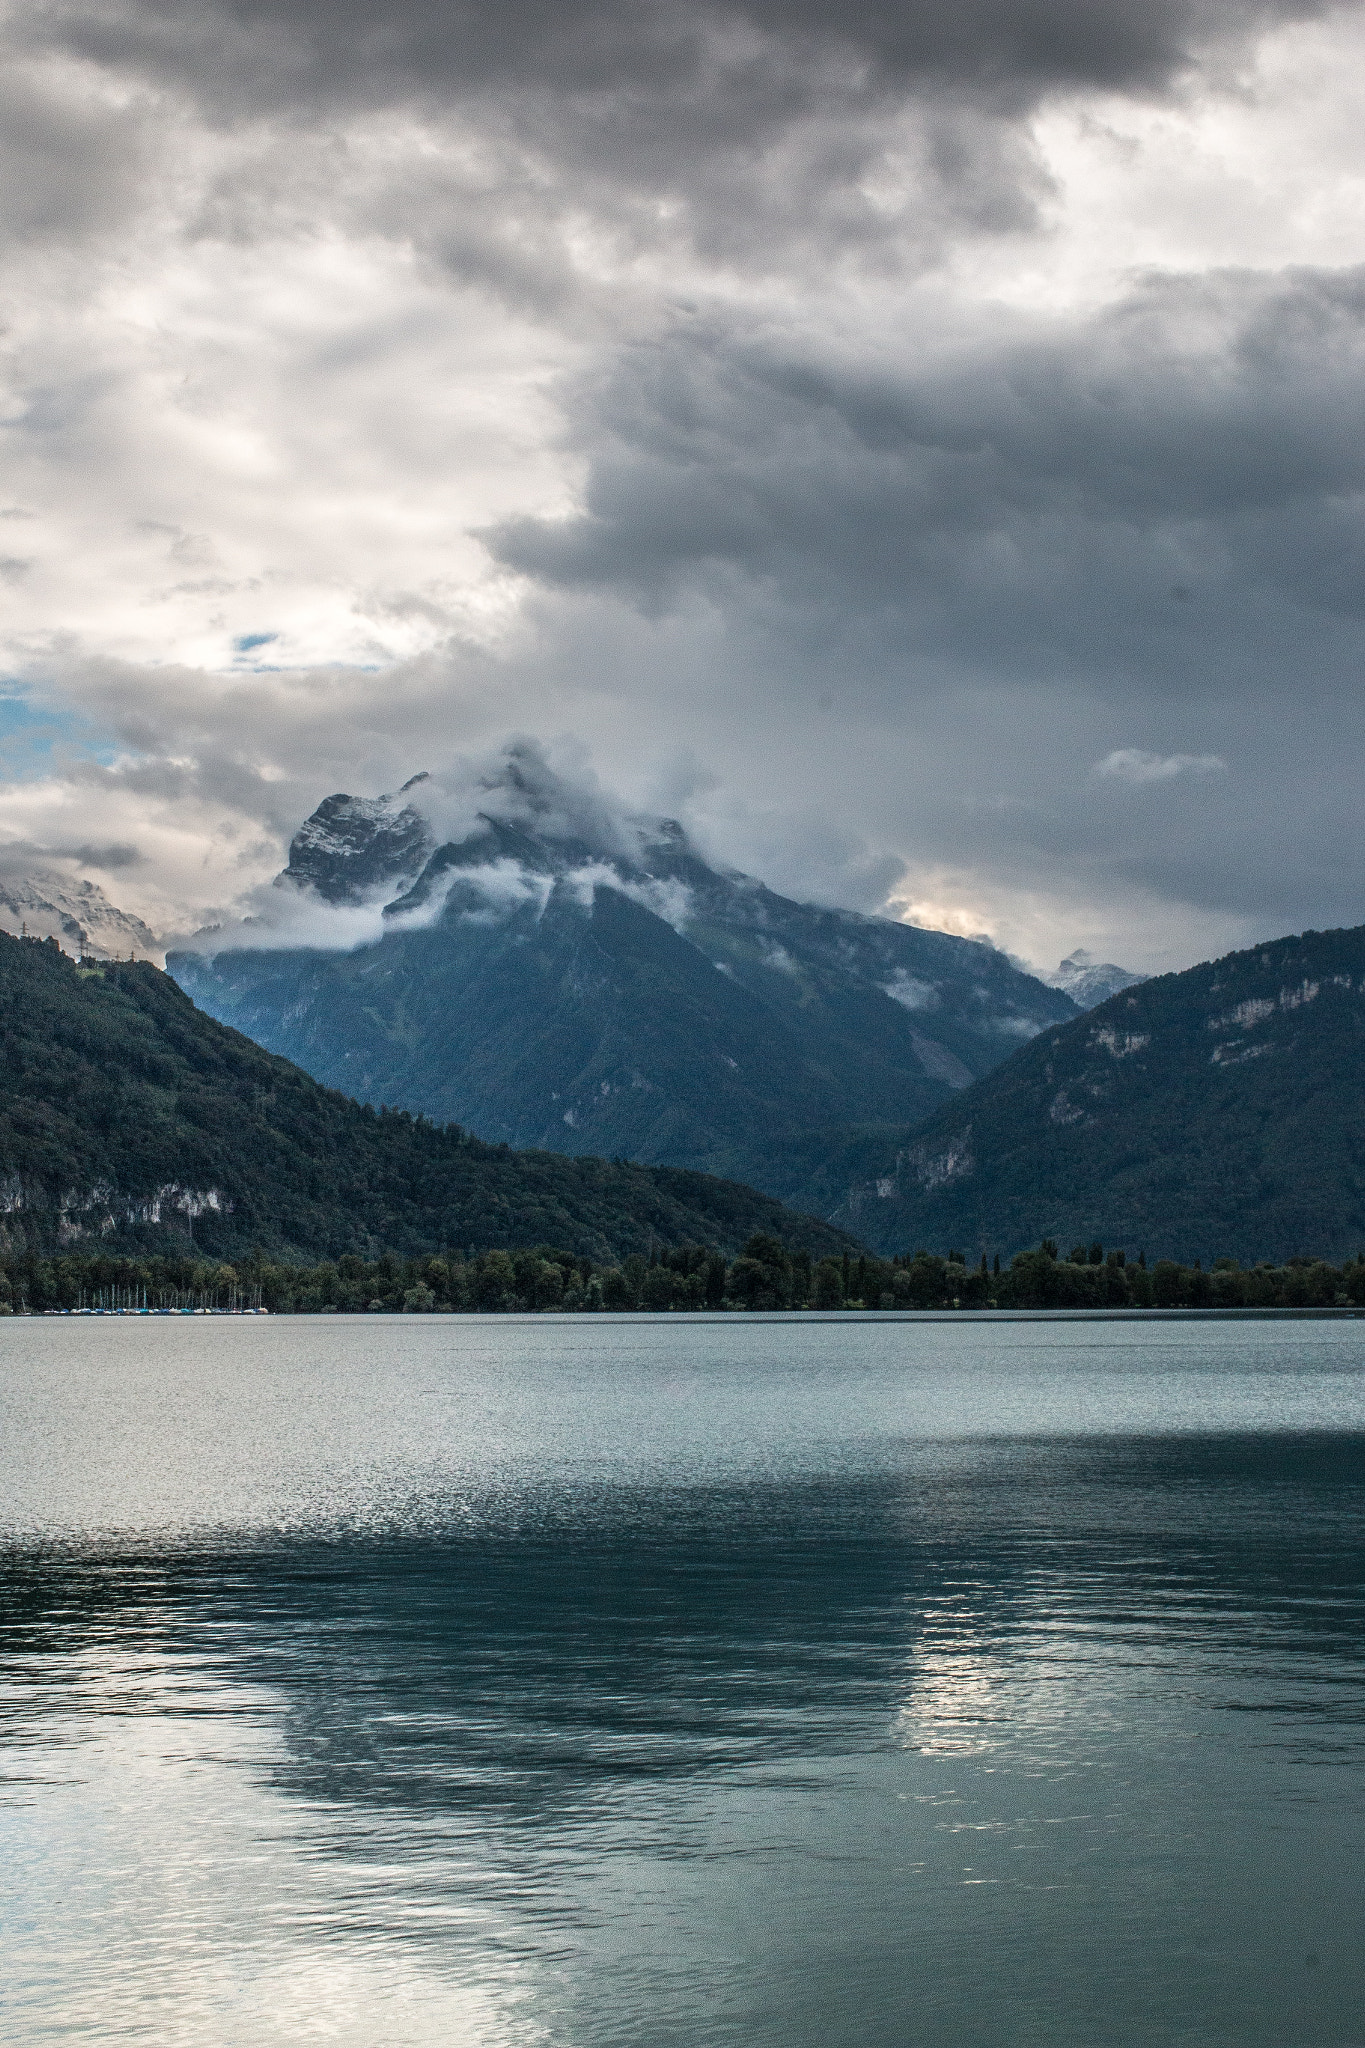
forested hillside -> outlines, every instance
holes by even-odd
[[[201,1013],[169,977],[144,962],[78,966],[50,942],[0,936],[0,1252],[71,1245],[194,1250],[222,1258],[260,1250],[310,1259],[553,1245],[603,1262],[691,1242],[733,1251],[756,1231],[820,1255],[847,1247],[844,1234],[740,1185],[697,1173],[495,1147],[407,1114],[362,1107]]]
[[[1050,1029],[923,1124],[898,1136],[868,1133],[825,1162],[821,1206],[878,1248],[947,1244],[1006,1256],[1045,1237],[1100,1242],[1157,1258],[1287,1259],[1302,1254],[1340,1261],[1365,1246],[1365,926],[1285,938],[1125,990],[1069,1025]]]

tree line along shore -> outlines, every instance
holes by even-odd
[[[1002,1263],[920,1251],[889,1259],[853,1254],[818,1259],[759,1233],[732,1259],[706,1246],[685,1246],[604,1265],[550,1246],[523,1250],[449,1251],[439,1257],[351,1256],[306,1266],[256,1254],[233,1265],[191,1256],[145,1258],[88,1252],[0,1256],[0,1314],[76,1313],[105,1310],[188,1311],[267,1310],[274,1313],[864,1310],[1187,1308],[1191,1309],[1338,1308],[1365,1305],[1365,1254],[1336,1266],[1307,1257],[1246,1268],[1221,1258],[1210,1267],[1134,1257],[1092,1243],[1063,1255],[1052,1240]]]

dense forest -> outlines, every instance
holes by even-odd
[[[1145,1246],[1152,1257],[1285,1261],[1317,1252],[1339,1263],[1365,1242],[1365,930],[1364,926],[1281,939],[1125,990],[1072,1023],[1045,1030],[923,1124],[897,1133],[865,1133],[845,1150],[832,1152],[802,1199],[882,1252],[917,1243],[964,1245],[972,1256],[1010,1254],[1045,1237]]]
[[[389,1253],[369,1262],[355,1255],[303,1266],[256,1254],[233,1265],[194,1257],[145,1259],[86,1253],[12,1255],[0,1261],[0,1314],[124,1308],[173,1310],[263,1308],[276,1313],[848,1310],[1238,1308],[1323,1308],[1365,1305],[1365,1254],[1338,1267],[1308,1259],[1244,1269],[1222,1260],[1210,1271],[1162,1260],[1151,1266],[1095,1245],[1077,1247],[1065,1258],[1052,1242],[1018,1255],[1004,1271],[922,1251],[888,1260],[851,1253],[814,1259],[806,1249],[789,1250],[768,1234],[755,1234],[735,1258],[701,1245],[662,1249],[605,1266],[553,1246],[406,1258]]]
[[[549,1242],[601,1264],[702,1239],[732,1253],[757,1231],[820,1255],[852,1244],[847,1234],[742,1185],[692,1171],[496,1146],[397,1109],[363,1107],[200,1012],[170,977],[145,962],[78,966],[50,942],[0,936],[0,1253],[100,1247],[152,1256],[235,1260],[257,1250],[300,1265],[348,1255],[373,1262],[384,1251],[411,1258],[457,1246],[511,1251]]]

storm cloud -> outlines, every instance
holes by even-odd
[[[1357,622],[1365,596],[1357,500],[1365,480],[1365,271],[1264,280],[1242,274],[1150,282],[1087,322],[1002,319],[972,335],[923,333],[916,363],[820,360],[796,338],[689,332],[632,351],[578,398],[580,441],[589,458],[582,508],[567,520],[511,521],[490,537],[500,558],[556,585],[602,584],[657,600],[689,578],[727,569],[780,590],[786,605],[879,613],[888,634],[923,652],[1055,675],[1058,662],[1189,689],[1209,676],[1209,611],[1216,613],[1218,666],[1239,662],[1270,633],[1299,642],[1310,620]]]
[[[253,106],[270,100],[293,107],[308,98],[386,103],[399,96],[449,94],[483,85],[543,83],[560,92],[599,88],[677,93],[680,86],[715,87],[705,73],[714,39],[741,31],[789,50],[788,69],[829,47],[857,54],[887,85],[922,80],[971,85],[1013,105],[1059,84],[1128,88],[1161,85],[1275,24],[1323,14],[1315,0],[965,0],[954,8],[913,0],[752,0],[684,8],[668,0],[469,0],[398,0],[379,11],[366,0],[147,0],[90,6],[49,0],[28,10],[17,34],[32,47],[64,47],[100,62],[176,79],[206,97],[244,92]]]
[[[1362,9],[1166,0],[981,0],[959,7],[783,1],[360,6],[357,0],[50,0],[7,17],[3,533],[14,761],[1,824],[12,847],[64,848],[163,930],[249,905],[304,815],[331,789],[374,793],[518,730],[595,769],[628,806],[679,813],[705,848],[791,891],[988,933],[1045,966],[1078,944],[1146,969],[1291,927],[1358,921],[1365,877],[1356,824],[1365,587],[1365,206],[1356,169],[1365,43]]]

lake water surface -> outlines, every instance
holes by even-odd
[[[1365,1324],[989,1323],[430,1318],[11,1322],[0,1325],[0,2036],[4,2041],[442,2048],[1013,2048],[1017,2047],[1342,2048],[1365,2040]]]

